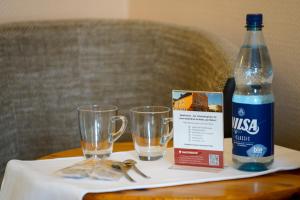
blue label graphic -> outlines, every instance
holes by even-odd
[[[233,102],[232,119],[232,127],[233,149],[233,155],[252,157],[265,157],[270,156],[274,154],[273,132],[274,120],[274,103],[260,104],[247,104],[237,103]]]

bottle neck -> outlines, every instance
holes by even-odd
[[[262,29],[261,31],[261,27],[260,29],[255,29],[251,28],[253,29],[247,29],[247,32],[246,32],[243,45],[246,46],[254,47],[261,46],[265,46],[265,44]]]

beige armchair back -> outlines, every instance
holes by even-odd
[[[12,158],[27,159],[33,159],[46,154],[70,148],[79,147],[79,135],[78,131],[76,107],[81,104],[92,103],[118,105],[120,114],[128,115],[129,108],[141,105],[164,105],[171,106],[171,89],[178,89],[222,91],[228,78],[231,74],[231,56],[226,55],[224,50],[229,45],[205,33],[184,27],[141,21],[113,20],[82,20],[78,21],[28,22],[0,25],[0,138],[0,153],[1,157],[0,168],[2,172],[7,161]],[[131,136],[128,131],[121,140],[130,140]],[[230,124],[226,123],[226,134],[229,136]]]

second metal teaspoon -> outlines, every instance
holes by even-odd
[[[137,162],[136,161],[131,159],[128,159],[124,161],[123,162],[126,166],[131,167],[139,174],[145,178],[152,178],[150,177],[145,174],[139,169],[136,167]]]

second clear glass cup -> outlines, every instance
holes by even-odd
[[[126,117],[117,115],[118,108],[116,106],[90,105],[83,105],[78,107],[78,116],[82,150],[85,158],[101,158],[108,157],[112,152],[113,144],[125,131],[127,125],[127,121]],[[119,120],[123,122],[119,130],[116,130],[116,122]]]
[[[172,118],[170,116],[171,109],[167,107],[159,106],[142,106],[130,109],[131,126],[131,130],[135,149],[138,155],[140,160],[144,160],[148,161],[157,160],[161,158],[165,155],[166,151],[167,144],[173,136],[172,130],[168,127],[170,127],[169,123],[172,122]]]

